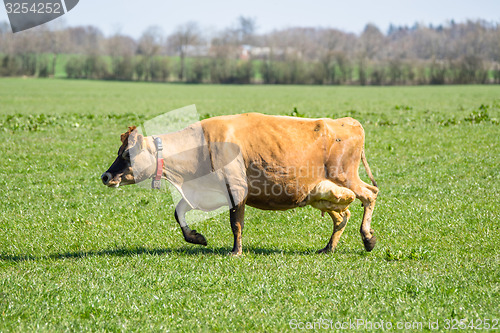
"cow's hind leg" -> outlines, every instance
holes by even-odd
[[[244,225],[244,219],[245,203],[241,203],[235,207],[230,209],[230,218],[231,228],[233,233],[234,239],[234,243],[233,248],[230,254],[235,256],[242,255],[242,232]]]
[[[346,187],[341,187],[328,180],[323,180],[316,185],[309,195],[308,204],[309,204],[323,212],[327,212],[333,220],[334,230],[329,242],[324,249],[320,250],[319,253],[325,253],[333,251],[337,245],[350,216],[350,211],[346,208],[354,201],[356,197],[355,193]]]
[[[331,252],[335,249],[344,230],[347,224],[348,220],[350,216],[350,212],[347,208],[346,210],[340,213],[335,211],[329,211],[327,212],[333,220],[334,228],[333,233],[326,247],[318,251],[318,253],[327,253]]]
[[[363,220],[361,225],[360,230],[361,235],[366,251],[372,251],[375,246],[376,242],[376,238],[374,234],[374,231],[371,227],[371,221],[374,208],[378,192],[378,188],[365,183],[360,180],[349,187],[356,195],[357,198],[361,200],[364,208]]]
[[[176,220],[180,226],[185,240],[190,243],[203,245],[206,246],[207,242],[204,236],[195,230],[191,230],[187,224],[185,218],[185,214],[192,209],[187,202],[182,198],[181,201],[177,204],[174,215]]]

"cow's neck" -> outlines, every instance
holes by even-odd
[[[206,143],[203,131],[201,125],[197,123],[177,132],[154,136],[162,140],[163,167],[162,174],[162,178],[166,179],[176,187],[182,186],[187,177],[194,177],[199,171],[200,163],[206,165],[203,160],[206,158]],[[149,147],[153,148],[156,164],[158,164],[157,157],[157,149],[152,136]],[[156,176],[155,172],[152,177]]]

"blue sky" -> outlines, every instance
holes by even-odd
[[[416,22],[438,24],[444,23],[452,19],[459,22],[468,19],[483,19],[500,23],[500,0],[341,0],[310,0],[306,1],[288,0],[249,0],[245,1],[235,0],[185,0],[181,1],[161,0],[80,0],[79,4],[71,11],[58,20],[63,20],[66,25],[93,25],[98,27],[107,35],[119,32],[137,37],[148,27],[154,25],[158,26],[167,34],[172,32],[178,25],[190,21],[197,21],[206,32],[214,32],[235,23],[237,17],[241,15],[255,18],[260,32],[267,32],[276,29],[293,26],[312,27],[331,27],[358,34],[368,22],[374,23],[385,32],[390,23],[398,25],[412,25]],[[0,10],[0,21],[8,20],[4,6]]]

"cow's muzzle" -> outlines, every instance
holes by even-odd
[[[107,172],[106,172],[101,175],[101,179],[104,185],[108,186],[109,183],[113,177],[112,177],[111,173]]]

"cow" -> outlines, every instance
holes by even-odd
[[[230,223],[234,238],[231,254],[242,255],[242,234],[246,205],[265,210],[286,210],[309,205],[329,215],[333,221],[333,232],[326,246],[317,252],[326,253],[335,249],[350,217],[349,205],[357,198],[361,201],[364,211],[360,232],[366,251],[372,251],[376,243],[376,238],[370,224],[378,192],[378,188],[365,157],[364,146],[364,129],[358,121],[349,117],[337,119],[324,118],[316,119],[246,113],[237,115],[222,116],[205,119],[177,132],[154,136],[140,135],[134,125],[121,135],[121,143],[116,160],[101,177],[103,183],[109,187],[116,187],[140,182],[152,178],[154,183],[160,179],[166,179],[185,193],[175,209],[174,215],[187,242],[207,246],[207,241],[203,235],[189,228],[184,215],[192,209],[211,210],[225,204],[229,206]],[[228,193],[220,197],[221,187],[209,182],[188,186],[189,181],[203,178],[207,164],[211,170],[221,169]],[[358,171],[361,160],[373,186],[360,180]],[[130,161],[133,150],[139,161],[143,156],[149,156],[140,168]],[[159,158],[163,150],[172,152],[167,159]],[[220,145],[228,145],[231,149],[219,149]],[[224,154],[232,157],[221,158]],[[233,165],[227,169],[224,165]]]

